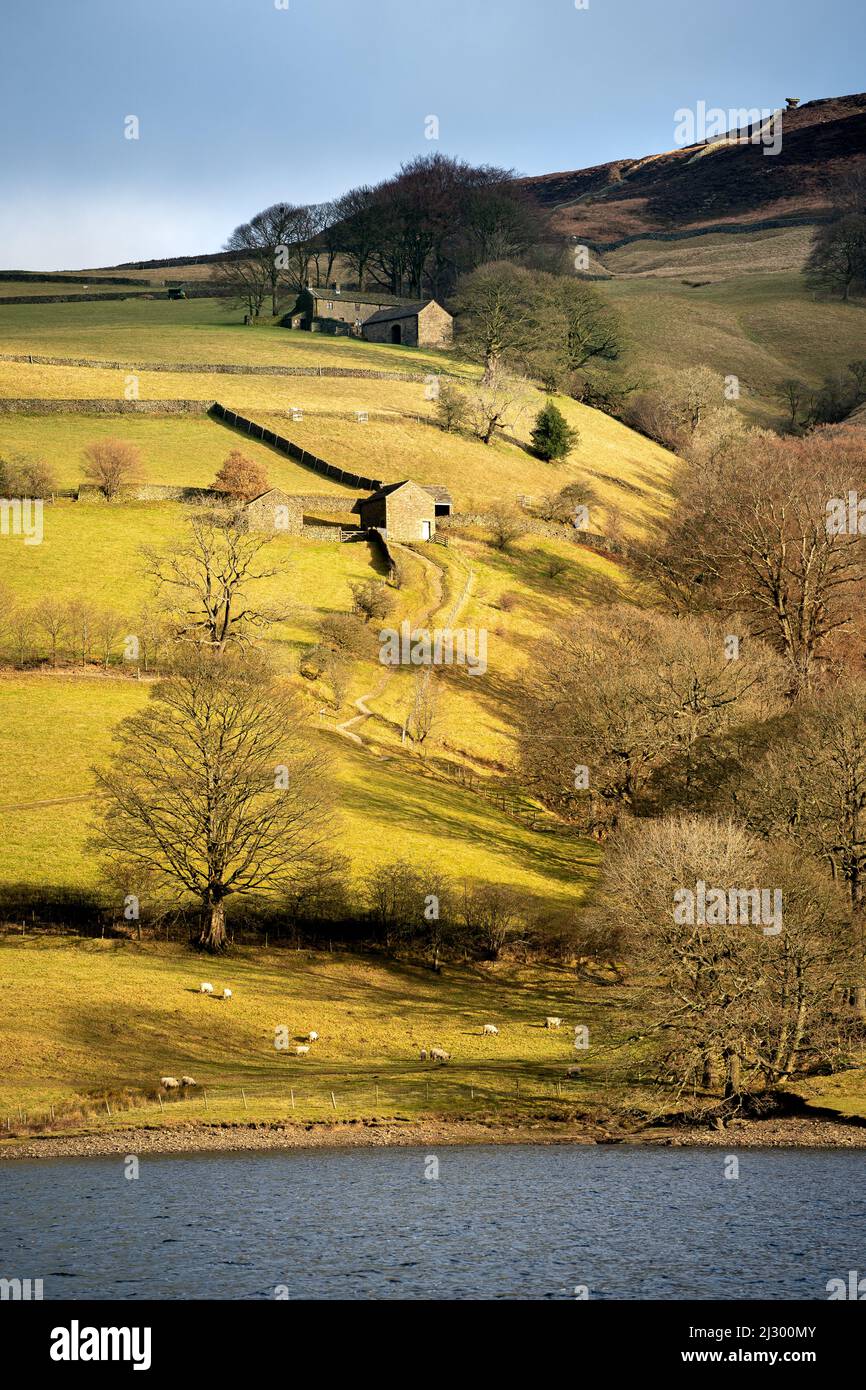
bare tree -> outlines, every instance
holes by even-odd
[[[835,221],[818,226],[805,270],[808,278],[820,289],[839,294],[847,302],[854,290],[862,290],[866,284],[866,216],[862,213],[847,213]]]
[[[769,718],[783,708],[784,666],[761,642],[747,641],[732,659],[723,624],[703,619],[678,619],[625,606],[585,614],[558,628],[538,648],[524,684],[518,711],[518,744],[523,782],[543,803],[596,838],[603,839],[625,814],[645,813],[674,804],[691,805],[717,783],[726,764],[724,742],[733,729]]]
[[[507,430],[514,430],[527,409],[528,399],[526,388],[523,382],[497,369],[488,373],[484,380],[468,396],[467,421],[471,430],[484,444],[489,445],[497,434]]]
[[[112,765],[96,772],[96,784],[105,806],[92,845],[107,864],[130,866],[153,874],[163,890],[197,899],[204,914],[200,945],[213,952],[226,945],[225,904],[232,895],[279,891],[288,892],[322,855],[331,834],[323,754],[313,746],[299,701],[284,685],[275,685],[251,654],[229,653],[217,660],[211,652],[190,650],[181,666],[156,686],[146,708],[117,727]]]
[[[84,469],[85,477],[97,487],[109,502],[114,501],[124,487],[128,487],[139,482],[143,476],[143,472],[140,449],[128,442],[114,438],[93,442],[84,449],[85,464]]]
[[[828,507],[845,499],[862,475],[863,447],[859,431],[816,430],[804,439],[778,438],[756,431],[746,436],[744,444],[711,466],[692,466],[679,481],[679,505],[668,524],[663,542],[644,556],[650,573],[675,608],[707,606],[744,615],[753,634],[762,636],[787,659],[794,689],[808,689],[830,639],[850,626],[866,580],[866,547],[858,529],[829,526]]]
[[[834,988],[845,978],[847,953],[844,899],[809,861],[785,848],[767,844],[729,820],[688,816],[633,823],[618,834],[607,856],[594,912],[604,917],[614,915],[622,928],[627,958],[639,965],[642,981],[652,981],[639,987],[638,1007],[644,1023],[640,1036],[661,1041],[661,1063],[680,1093],[698,1087],[719,1088],[732,1100],[753,1088],[782,1082],[803,1064],[808,1040],[810,1062],[826,1061],[831,1052],[822,1050],[821,1030],[831,1012]]]
[[[143,552],[149,574],[155,584],[157,594],[165,599],[176,637],[224,650],[229,644],[248,644],[254,633],[265,629],[280,618],[280,613],[263,605],[254,606],[248,598],[249,587],[276,574],[276,568],[260,568],[259,557],[272,538],[240,529],[235,518],[201,515],[190,520],[188,540],[164,553],[146,547]]]
[[[36,627],[48,640],[52,667],[57,668],[58,656],[69,625],[69,613],[66,605],[60,598],[48,594],[36,606],[34,618]]]

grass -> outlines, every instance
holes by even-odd
[[[627,1051],[617,1063],[608,1047],[622,1041],[628,1022],[629,990],[619,991],[616,1004],[604,988],[576,982],[573,971],[548,966],[447,967],[440,977],[417,965],[350,955],[236,948],[227,960],[204,964],[183,947],[151,943],[47,940],[23,937],[1,939],[0,1046],[7,1061],[0,1084],[0,1120],[21,1110],[36,1123],[55,1105],[61,1122],[108,1129],[143,1123],[272,1121],[290,1119],[507,1114],[523,1118],[573,1114],[574,1107],[608,1103],[612,1067],[618,1066],[619,1097],[627,1096],[637,1058]],[[162,1112],[154,1095],[160,1075],[193,1075],[202,1087],[187,1100],[170,1098]],[[275,1047],[275,1029],[287,1028],[290,1047],[313,1027],[321,1036],[307,1059]],[[419,1061],[418,1049],[432,1044],[453,1053],[449,1067],[432,1069]],[[234,990],[229,1004],[198,993],[202,977]],[[591,1049],[576,1055],[571,1043],[577,1023],[589,1027]],[[577,1084],[562,1078],[577,1055],[587,1067]],[[569,1027],[547,1031],[542,1022],[550,1012],[560,1014]],[[500,1037],[481,1037],[481,1024],[496,1020]],[[119,1109],[116,1098],[124,1094],[137,1105],[134,1111]],[[99,1097],[116,1101],[111,1119]]]
[[[14,538],[5,538],[0,546],[0,585],[22,603],[35,603],[45,592],[87,598],[94,606],[115,611],[133,633],[137,616],[153,595],[141,550],[146,545],[164,551],[183,541],[191,508],[179,503],[134,503],[118,504],[61,502],[45,511],[43,544],[31,547]],[[317,619],[328,612],[348,612],[353,604],[350,583],[382,575],[382,559],[363,541],[349,545],[306,541],[276,533],[262,557],[264,566],[277,572],[250,590],[260,602],[274,605],[287,616],[271,629],[271,641],[282,665],[292,664],[300,647],[315,639]],[[49,649],[36,633],[37,655],[46,658]]]
[[[742,275],[697,288],[659,278],[617,279],[605,285],[605,292],[624,315],[632,343],[628,365],[652,380],[660,370],[707,364],[722,376],[733,374],[740,378],[740,407],[754,422],[780,424],[784,412],[773,394],[785,378],[794,377],[816,388],[825,376],[845,368],[848,362],[862,357],[866,335],[866,304],[814,299],[798,273],[755,273]]]
[[[255,329],[243,326],[241,310],[230,307],[225,300],[200,298],[182,301],[148,300],[5,306],[0,314],[0,351],[121,360],[139,363],[168,361],[213,363],[357,366],[376,369],[422,371],[454,368],[451,354],[398,346],[369,344],[358,340],[284,329],[271,319]]]
[[[356,495],[336,482],[299,465],[273,449],[246,437],[206,416],[155,417],[140,415],[107,418],[68,414],[42,416],[17,414],[0,416],[0,436],[3,453],[27,453],[42,456],[53,468],[58,489],[76,488],[83,480],[83,449],[94,441],[118,437],[140,449],[144,479],[149,483],[194,487],[209,487],[227,455],[235,448],[264,467],[270,484],[292,492]]]

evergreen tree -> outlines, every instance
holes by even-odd
[[[532,444],[537,454],[546,461],[553,461],[565,457],[579,442],[579,432],[570,426],[561,412],[553,402],[549,402],[538,412],[531,435]]]

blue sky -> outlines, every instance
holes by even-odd
[[[791,94],[805,100],[862,90],[866,8],[861,0],[772,0],[704,6],[695,0],[593,0],[581,11],[572,0],[286,0],[197,0],[5,0],[2,20],[3,82],[0,88],[0,267],[58,269],[218,250],[232,227],[272,201],[320,201],[354,184],[382,179],[412,155],[434,150],[534,173],[577,168],[672,147],[675,110],[696,105],[773,108]],[[124,118],[138,116],[140,139],[124,139]],[[425,139],[425,117],[439,119],[439,140]]]

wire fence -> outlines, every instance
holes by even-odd
[[[450,1074],[446,1065],[437,1065],[426,1073],[403,1076],[385,1075],[303,1074],[301,1062],[295,1075],[284,1081],[215,1081],[151,1093],[127,1091],[29,1111],[19,1106],[4,1116],[0,1136],[12,1137],[57,1132],[98,1122],[123,1127],[166,1122],[212,1123],[253,1121],[374,1120],[424,1115],[479,1116],[491,1111],[543,1112],[544,1107],[573,1101],[577,1098],[576,1077],[566,1076],[564,1067],[544,1073],[520,1071],[515,1073],[474,1071],[466,1075]]]

